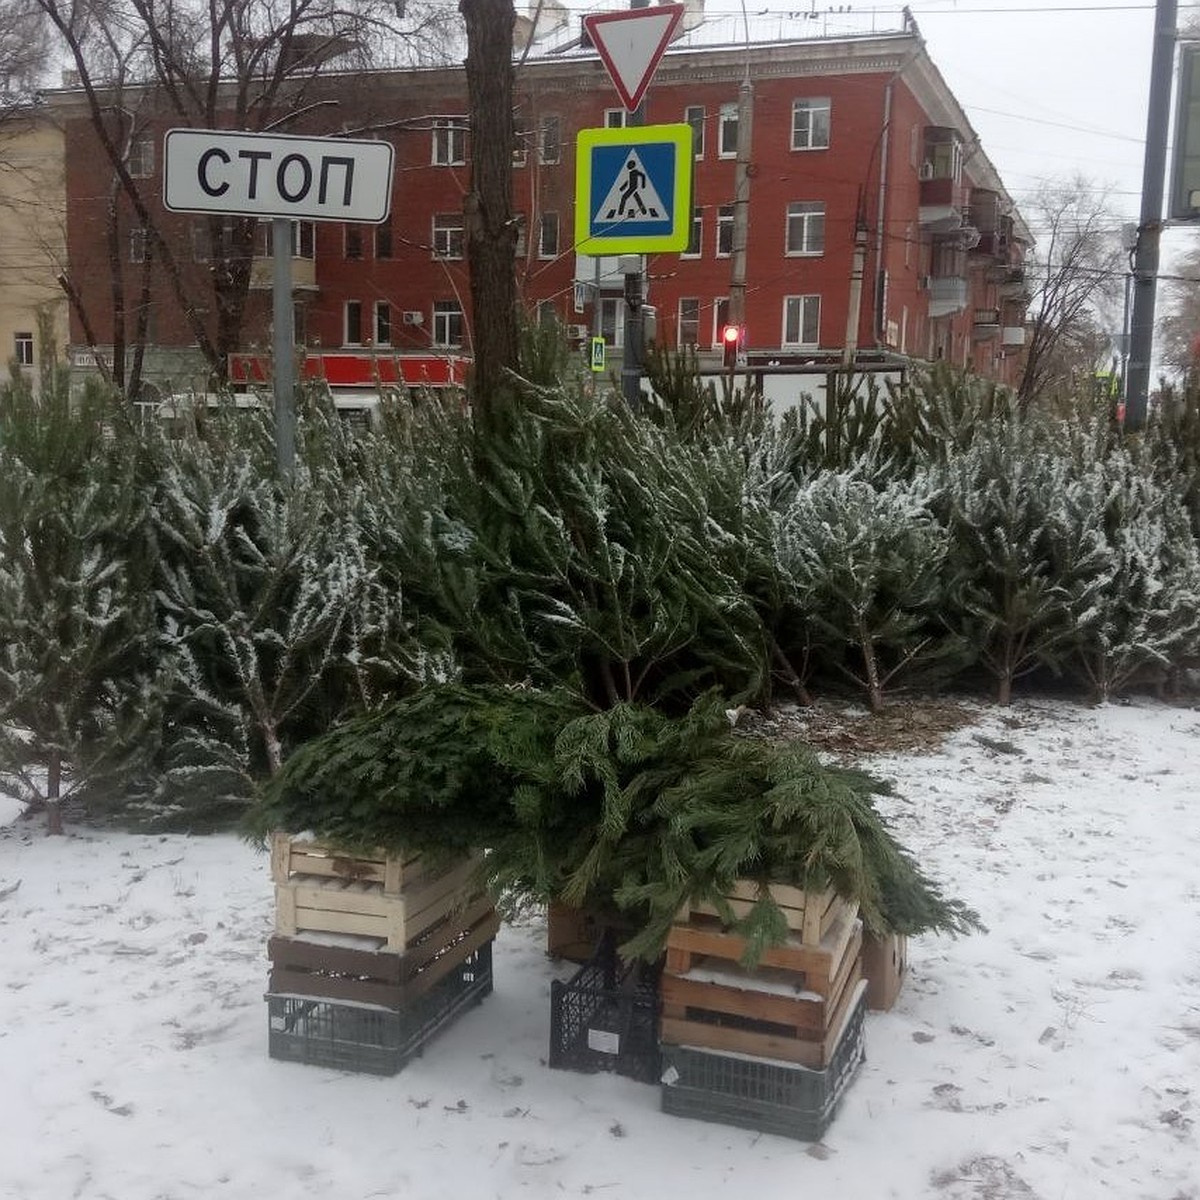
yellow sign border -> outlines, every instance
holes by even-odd
[[[681,252],[687,249],[692,218],[693,168],[693,131],[691,125],[680,123],[662,125],[580,129],[576,141],[575,216],[575,251],[597,257],[625,253]],[[593,152],[599,146],[659,144],[673,144],[676,152],[676,167],[672,200],[672,225],[669,233],[652,235],[620,236],[593,236],[590,210]]]

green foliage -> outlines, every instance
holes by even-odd
[[[715,901],[741,878],[818,888],[830,884],[861,903],[864,919],[872,929],[967,931],[978,923],[973,912],[943,897],[891,835],[870,799],[880,786],[863,774],[824,768],[805,747],[778,748],[733,734],[719,697],[709,694],[678,718],[648,706],[620,703],[600,713],[585,713],[566,696],[526,688],[432,686],[380,712],[348,723],[299,750],[268,784],[253,817],[254,831],[304,829],[349,847],[380,845],[448,854],[487,845],[487,872],[495,887],[542,900],[554,898],[602,912],[622,911],[640,929],[624,950],[653,959],[681,905],[688,899]],[[750,961],[785,932],[768,896],[740,927],[748,934]]]
[[[119,408],[99,392],[90,392],[74,407],[65,386],[35,397],[24,381],[16,378],[0,391],[0,787],[29,804],[48,807],[53,828],[60,817],[59,801],[75,795],[117,793],[136,778],[154,747],[156,700],[153,687],[153,620],[145,543],[146,499],[137,486],[137,456]]]

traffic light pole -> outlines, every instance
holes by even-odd
[[[624,277],[625,319],[622,357],[622,396],[632,411],[637,414],[641,405],[641,380],[643,365],[643,328],[642,321],[643,283],[640,256],[629,255],[621,258]],[[635,110],[628,113],[627,126],[640,126],[644,124],[644,102]],[[634,4],[630,7],[644,7],[645,5]],[[632,264],[637,264],[633,269],[628,269]]]

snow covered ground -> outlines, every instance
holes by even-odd
[[[896,781],[902,796],[887,802],[901,837],[948,887],[980,910],[991,932],[963,940],[917,939],[910,947],[910,976],[894,1011],[867,1017],[867,1059],[823,1143],[815,1146],[660,1114],[658,1089],[629,1081],[546,1069],[550,979],[570,972],[546,961],[541,920],[504,928],[495,948],[495,991],[397,1076],[382,1079],[276,1062],[267,1057],[265,944],[273,921],[267,859],[236,839],[138,836],[80,831],[55,841],[23,822],[0,829],[0,1196],[5,1200],[318,1199],[489,1200],[493,1197],[689,1197],[993,1200],[1184,1200],[1200,1194],[1200,711],[1145,703],[1096,709],[1032,702],[1005,712],[987,708],[933,753],[872,759],[874,769]]]

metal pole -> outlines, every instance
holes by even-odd
[[[295,455],[295,427],[296,423],[294,395],[295,378],[294,327],[292,283],[292,222],[286,218],[274,218],[272,224],[274,398],[277,466],[282,479],[291,480],[294,471]]]
[[[734,204],[732,238],[731,278],[728,317],[729,323],[741,329],[745,326],[745,310],[748,228],[753,101],[753,86],[747,73],[739,87]]]
[[[639,263],[636,270],[624,270],[624,295],[626,303],[622,357],[622,396],[633,412],[639,411],[641,402],[641,378],[643,362],[642,315],[641,311],[643,295],[641,260],[635,256],[624,256]],[[644,102],[635,110],[628,113],[627,126],[640,126],[644,124]],[[633,0],[632,8],[646,7],[648,2],[643,3]]]
[[[1157,0],[1138,239],[1133,261],[1133,302],[1131,319],[1126,411],[1126,428],[1134,432],[1144,427],[1147,412],[1153,343],[1157,277],[1161,234],[1173,63],[1176,38],[1177,0]]]

